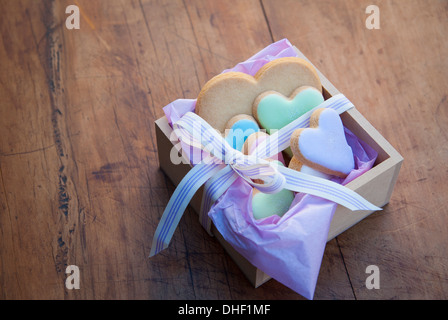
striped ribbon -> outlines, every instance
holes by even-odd
[[[189,202],[199,188],[205,184],[204,193],[202,199],[200,217],[201,223],[210,234],[210,220],[207,213],[213,204],[230,186],[239,176],[262,192],[267,193],[275,193],[284,189],[311,194],[337,203],[353,211],[360,210],[378,211],[382,209],[372,204],[355,192],[337,183],[279,166],[274,162],[264,160],[289,147],[289,140],[294,130],[309,126],[310,117],[313,111],[318,108],[332,108],[340,114],[354,107],[352,103],[341,93],[329,99],[281,129],[273,133],[257,147],[251,155],[245,155],[231,147],[221,135],[206,122],[195,113],[189,112],[173,125],[174,130],[180,140],[190,146],[202,149],[209,155],[205,159],[201,157],[176,188],[164,212],[154,235],[150,256],[153,256],[168,246],[174,232]],[[263,181],[255,184],[255,179]]]

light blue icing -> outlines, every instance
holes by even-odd
[[[259,131],[260,129],[257,123],[251,120],[247,119],[242,119],[236,122],[235,122],[231,129],[226,130],[227,135],[225,139],[235,150],[241,151],[244,143],[248,137],[250,135],[254,133]]]

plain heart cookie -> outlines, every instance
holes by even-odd
[[[310,120],[310,127],[298,129],[294,131],[289,142],[294,156],[300,163],[324,173],[344,178],[354,169],[354,159],[352,149],[348,144],[346,139],[342,122],[339,115],[335,110],[326,108],[319,108],[312,113]]]
[[[252,107],[255,99],[262,93],[268,91],[275,91],[285,96],[290,96],[296,88],[303,86],[311,86],[322,92],[321,82],[315,69],[310,63],[303,59],[295,57],[286,57],[273,60],[266,64],[253,76],[240,72],[229,72],[223,73],[212,78],[203,86],[198,96],[195,109],[195,112],[213,127],[221,132],[225,130],[226,123],[233,117],[239,114],[243,114],[252,115]]]

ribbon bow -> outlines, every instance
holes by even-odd
[[[296,129],[308,127],[311,114],[315,109],[324,107],[336,110],[339,114],[354,107],[352,103],[341,93],[329,99],[271,135],[258,146],[251,155],[245,155],[239,151],[232,148],[217,130],[213,128],[195,113],[187,112],[180,120],[173,124],[174,131],[181,141],[193,148],[199,148],[205,152],[205,157],[201,156],[197,161],[192,160],[194,166],[181,181],[174,192],[162,216],[153,239],[150,256],[154,255],[167,248],[174,232],[189,202],[199,188],[205,184],[205,188],[201,204],[200,221],[209,233],[210,220],[207,214],[213,204],[230,186],[239,176],[250,184],[265,193],[276,193],[285,188],[295,192],[303,192],[327,199],[353,210],[367,210],[376,211],[382,209],[369,202],[351,189],[331,181],[306,174],[280,166],[275,162],[264,160],[289,147],[290,136]],[[262,180],[261,184],[253,180]]]

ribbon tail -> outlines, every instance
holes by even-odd
[[[164,212],[156,230],[153,240],[150,253],[150,258],[164,249],[168,247],[173,234],[183,214],[191,199],[199,188],[210,178],[222,169],[223,164],[213,164],[199,164],[193,167],[182,180],[174,192]]]
[[[316,177],[283,167],[279,167],[279,171],[282,172],[286,179],[286,188],[293,191],[307,193],[313,195],[332,201],[345,207],[353,211],[361,210],[378,211],[383,209],[376,206],[371,203],[354,191],[344,186],[332,181]]]
[[[211,236],[210,225],[211,221],[208,216],[208,213],[213,204],[230,186],[239,176],[234,172],[230,166],[227,166],[222,169],[214,176],[207,181],[204,187],[204,194],[203,194],[200,212],[199,218],[202,225]]]

